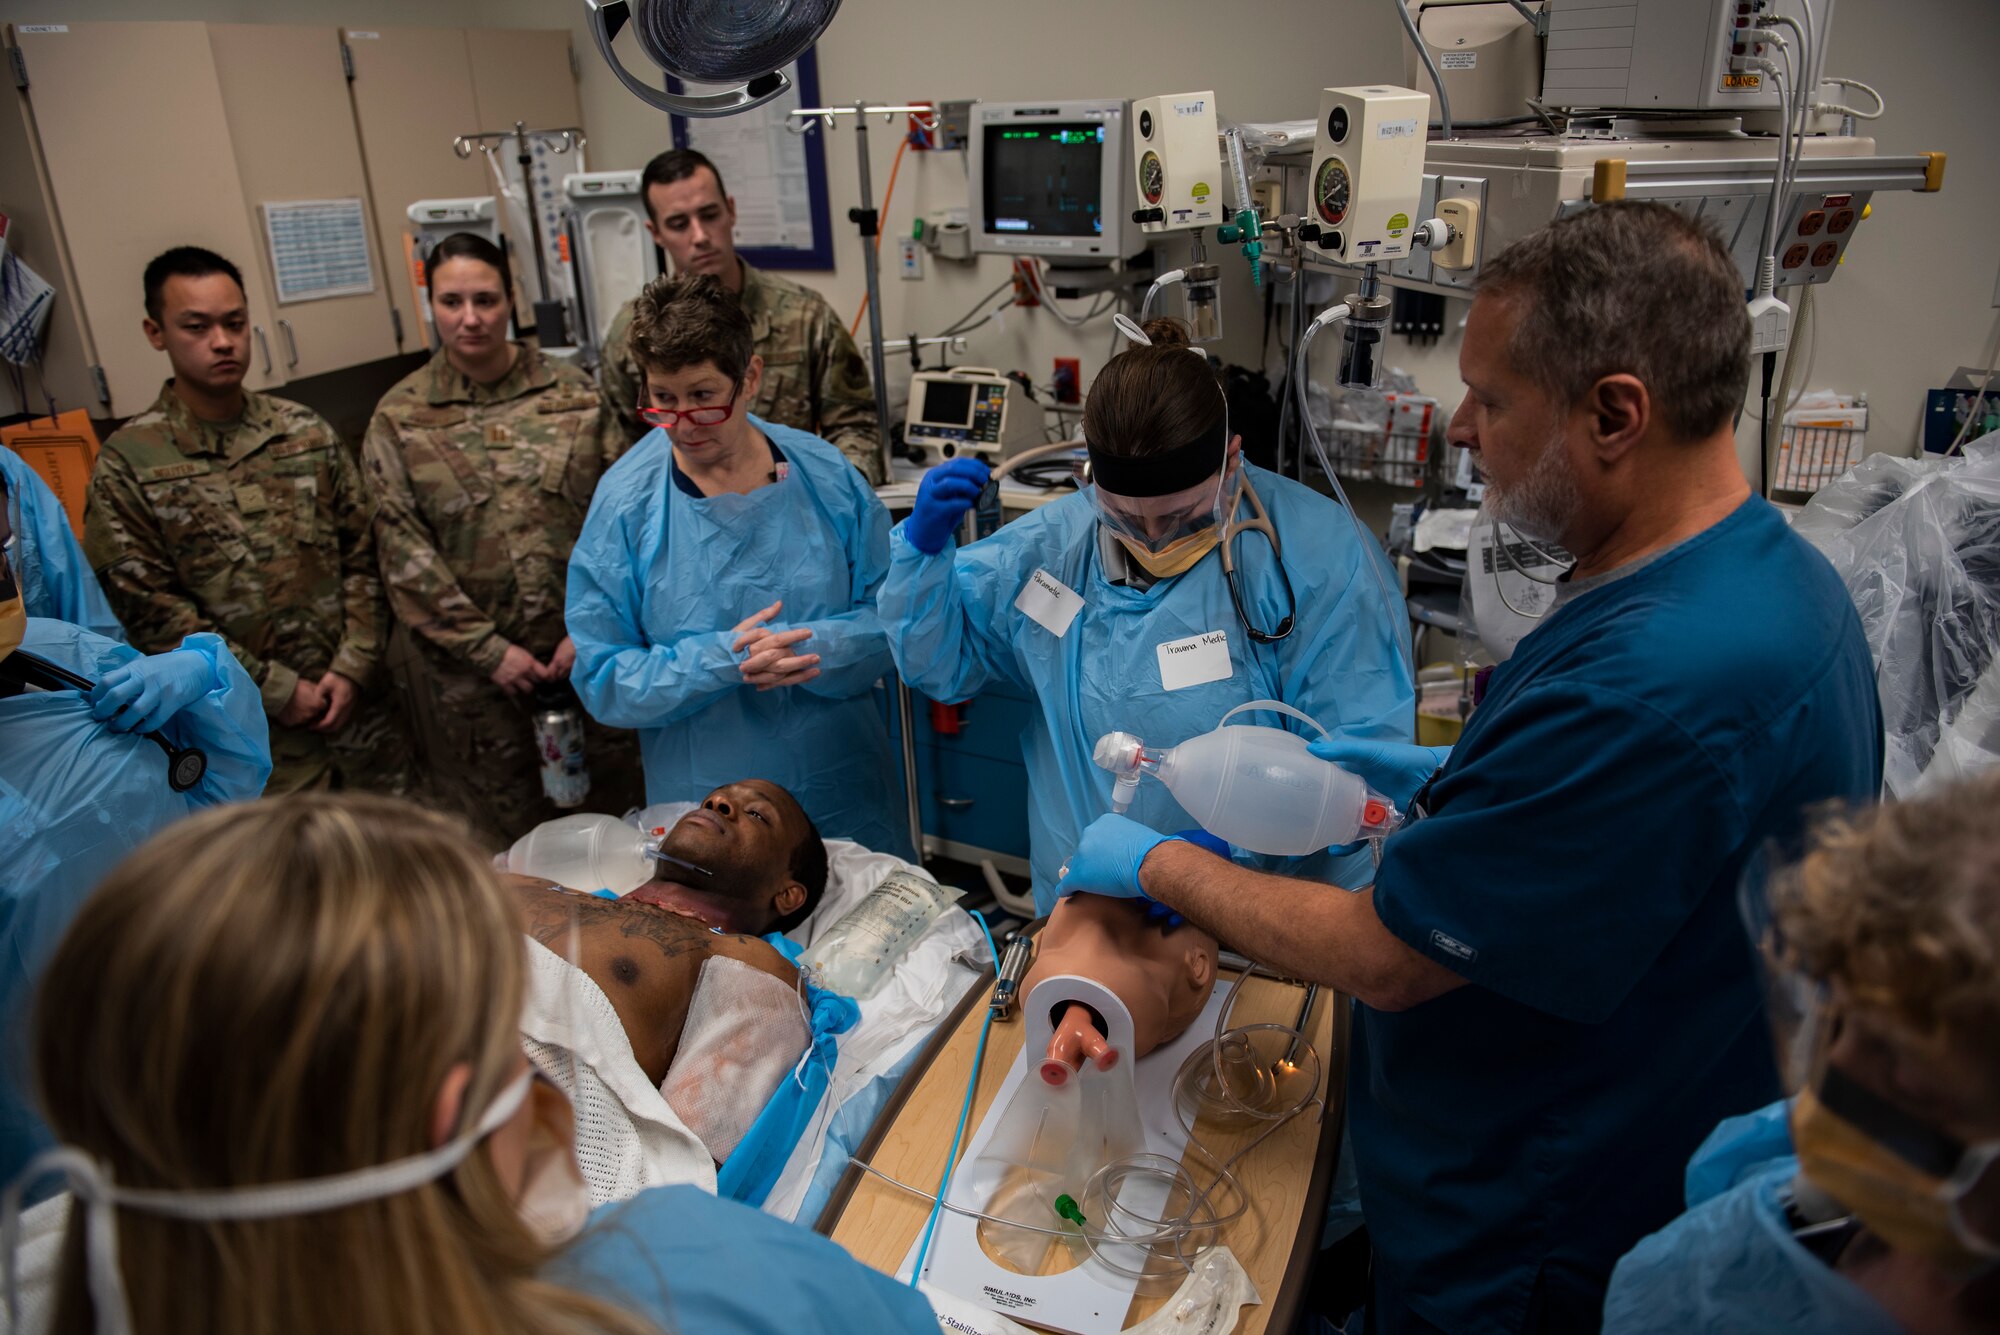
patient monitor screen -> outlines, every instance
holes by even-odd
[[[970,424],[974,385],[970,382],[958,383],[930,381],[925,383],[919,420],[926,424],[966,427]]]
[[[985,125],[983,189],[987,231],[1035,236],[1092,236],[1102,234],[1102,160],[1105,147],[1105,127],[1099,122],[1071,121],[1031,124],[1014,121]]]

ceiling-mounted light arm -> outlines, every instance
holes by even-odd
[[[671,113],[700,118],[727,116],[757,107],[787,91],[793,84],[781,70],[809,47],[832,18],[841,0],[828,0],[765,11],[750,18],[746,29],[741,9],[710,9],[710,0],[585,0],[588,21],[596,46],[616,77],[631,93],[652,106]],[[714,93],[672,93],[646,83],[626,68],[613,49],[613,40],[632,21],[643,52],[666,73],[692,83],[744,82]],[[768,64],[768,73],[756,68]]]

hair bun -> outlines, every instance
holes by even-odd
[[[1145,322],[1141,329],[1154,346],[1192,347],[1191,332],[1185,321],[1172,317],[1156,317]]]

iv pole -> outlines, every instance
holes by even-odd
[[[854,116],[861,206],[849,210],[849,219],[858,226],[862,243],[870,335],[869,347],[883,477],[890,477],[887,392],[882,327],[880,282],[876,240],[881,220],[874,203],[866,117],[881,114],[887,124],[897,115],[916,116],[922,129],[936,128],[936,109],[925,106],[868,104],[864,99],[848,107],[803,108],[788,113],[787,129],[801,135],[820,123],[830,130],[839,116]],[[924,848],[914,735],[914,714],[911,691],[898,673],[896,693],[907,817],[911,842],[920,863]]]
[[[581,127],[569,127],[529,130],[517,119],[512,130],[461,135],[453,140],[453,150],[460,159],[469,158],[475,149],[492,157],[507,139],[514,139],[517,151],[515,161],[520,170],[524,206],[528,217],[540,296],[533,304],[534,325],[537,338],[543,348],[560,346],[568,341],[565,326],[565,304],[555,297],[550,281],[533,177],[530,139],[548,143],[554,152],[563,153],[582,146],[585,141]]]
[[[888,124],[897,114],[921,117],[919,124],[928,131],[937,125],[935,109],[927,106],[879,105],[858,101],[850,107],[802,108],[789,112],[787,129],[799,135],[822,123],[830,130],[838,116],[854,116],[861,206],[849,210],[849,219],[858,226],[862,242],[870,335],[871,364],[884,478],[888,478],[891,459],[888,444],[888,409],[882,334],[879,265],[876,242],[881,220],[874,203],[866,117],[880,114]]]

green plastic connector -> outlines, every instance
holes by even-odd
[[[1231,222],[1217,228],[1217,241],[1223,244],[1241,244],[1244,258],[1250,263],[1253,285],[1261,286],[1261,220],[1255,208],[1246,208],[1239,211]]]
[[[1055,1211],[1060,1217],[1070,1221],[1081,1227],[1085,1225],[1086,1221],[1084,1214],[1071,1196],[1065,1193],[1058,1196],[1054,1204]]]

